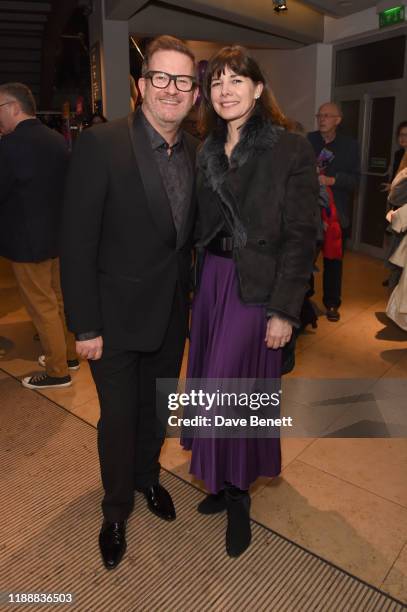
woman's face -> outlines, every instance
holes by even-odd
[[[398,137],[399,146],[407,150],[407,127],[403,127],[400,131]]]
[[[235,74],[227,65],[219,77],[213,77],[211,83],[211,99],[215,112],[223,119],[228,122],[236,122],[243,123],[248,117],[254,107],[256,99],[260,97],[263,87],[263,83],[255,83],[248,77]]]

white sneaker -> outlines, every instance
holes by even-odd
[[[76,360],[67,360],[68,369],[71,370],[75,370],[73,371],[79,370],[80,366],[79,360],[75,359]],[[45,367],[45,355],[40,355],[38,359],[38,363],[41,367]]]

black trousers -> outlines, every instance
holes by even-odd
[[[330,259],[324,258],[323,275],[323,303],[326,308],[332,307],[339,308],[341,304],[342,274],[343,264],[342,259]]]
[[[156,378],[177,378],[181,367],[187,327],[187,310],[177,291],[175,296],[169,323],[163,342],[159,349],[153,352],[146,352],[122,350],[105,346],[101,360],[89,362],[98,393],[101,411],[98,426],[98,448],[102,481],[105,493],[102,503],[103,516],[110,521],[121,521],[126,519],[132,511],[134,503],[134,491],[158,483],[160,470],[159,457],[165,433],[156,413]]]
[[[323,263],[323,303],[326,308],[334,307],[338,309],[341,305],[342,279],[343,267],[343,259],[330,259],[324,258]],[[348,235],[348,229],[342,229],[342,251],[344,256],[345,241]]]

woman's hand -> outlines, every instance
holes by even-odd
[[[292,326],[289,322],[284,319],[282,319],[275,315],[274,315],[268,320],[265,341],[268,348],[275,349],[282,348],[290,341],[292,333]]]

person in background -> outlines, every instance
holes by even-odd
[[[321,106],[316,116],[318,124],[318,130],[308,134],[308,138],[314,149],[318,162],[323,158],[324,163],[319,165],[322,170],[319,174],[319,183],[332,189],[333,201],[338,222],[335,226],[339,231],[340,249],[336,244],[336,239],[332,258],[324,256],[323,281],[323,302],[326,309],[326,315],[329,321],[336,322],[340,319],[339,309],[341,305],[343,258],[343,249],[346,236],[350,226],[350,214],[352,198],[359,182],[360,170],[358,143],[353,139],[341,133],[338,129],[342,121],[342,114],[338,105],[329,101]]]
[[[243,47],[235,46],[222,49],[210,60],[205,78],[202,129],[206,139],[198,154],[197,196],[198,200],[197,247],[204,255],[203,268],[193,307],[188,372],[188,379],[212,380],[249,379],[279,381],[282,374],[283,350],[291,340],[293,328],[301,326],[299,316],[315,257],[318,184],[313,150],[305,138],[287,130],[287,121],[278,106],[257,63]],[[276,477],[281,471],[280,441],[277,437],[235,438],[190,436],[183,432],[182,445],[192,451],[190,472],[204,481],[210,494],[198,505],[198,512],[205,514],[227,511],[226,553],[236,558],[247,549],[251,541],[249,485],[260,476]]]
[[[386,241],[386,266],[390,272],[388,278],[383,281],[382,285],[386,287],[393,288],[397,285],[400,275],[400,268],[396,266],[390,261],[401,240],[400,232],[396,232],[390,223],[386,228],[386,235],[391,234]],[[392,172],[391,177],[392,182],[401,170],[407,166],[407,121],[403,121],[399,125],[396,132],[398,141],[400,148],[395,152]],[[392,202],[392,198],[389,195],[388,204],[392,210],[396,210],[398,206]],[[392,183],[383,183],[383,191],[388,192],[390,191]]]
[[[23,378],[22,384],[31,389],[70,387],[72,381],[69,371],[79,369],[73,334],[68,333],[65,322],[63,301],[60,284],[58,243],[64,184],[68,160],[68,153],[63,137],[55,131],[45,126],[36,117],[35,101],[29,88],[21,83],[0,84],[0,131],[2,135],[0,142],[0,255],[11,260],[13,269],[22,300],[37,330],[45,354],[39,356],[39,365],[45,368],[44,373]]]
[[[396,151],[394,155],[393,168],[391,175],[391,181],[393,181],[398,173],[402,169],[401,165],[403,160],[403,166],[407,164],[407,162],[403,157],[405,158],[407,150],[407,121],[403,121],[397,126],[397,130],[396,134],[398,143],[400,148]],[[391,183],[388,183],[389,191]]]
[[[389,194],[389,203],[392,207],[386,217],[395,233],[400,236],[397,246],[390,259],[393,266],[399,269],[399,273],[397,282],[390,297],[386,312],[387,314],[398,326],[407,331],[407,156],[405,156],[404,162],[399,165],[401,168],[392,182]]]

